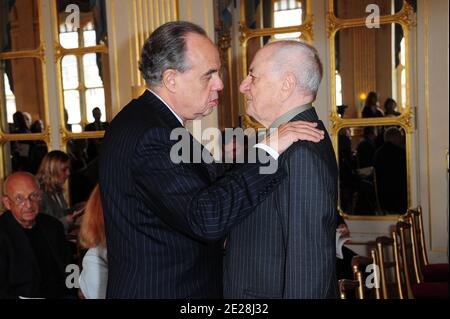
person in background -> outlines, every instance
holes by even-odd
[[[395,110],[397,106],[397,104],[395,100],[391,98],[387,98],[384,104],[385,116],[388,117],[392,117],[401,115],[401,113],[400,113]]]
[[[30,128],[32,134],[33,133],[42,133],[44,130],[44,125],[43,121],[39,119],[33,122]]]
[[[99,184],[97,184],[86,203],[85,212],[82,219],[79,235],[79,241],[81,246],[88,249],[82,261],[82,271],[79,278],[80,291],[79,294],[81,298],[92,299],[105,299],[106,295],[107,279],[108,275],[107,256],[106,241],[103,214],[103,210],[101,201]]]
[[[24,116],[26,124],[26,125],[29,131],[31,129],[32,121],[32,117],[30,113],[28,112],[22,112]]]
[[[17,140],[19,141],[11,141],[11,150],[12,156],[11,161],[12,169],[15,173],[15,171],[29,171],[29,163],[30,149],[33,142],[31,141]],[[27,119],[23,112],[18,111],[13,114],[13,124],[11,130],[11,134],[29,134],[30,130],[27,123]]]
[[[401,130],[394,126],[389,128],[385,132],[384,137],[385,143],[375,152],[374,159],[374,164],[377,184],[376,183],[381,208],[385,213],[396,214],[405,214],[407,209],[407,181],[406,152],[404,146],[404,137]]]
[[[92,110],[92,114],[94,118],[94,122],[87,124],[84,131],[100,131],[108,129],[109,123],[107,122],[101,122],[101,118],[102,114],[100,108],[96,107]],[[99,156],[101,149],[102,142],[102,138],[88,138],[87,153],[86,151],[88,163],[94,160]]]
[[[98,131],[105,130],[108,128],[109,124],[108,122],[101,122],[101,117],[102,115],[101,110],[99,107],[95,107],[92,111],[92,115],[94,118],[94,122],[87,124],[85,128],[85,131]]]
[[[362,113],[362,117],[364,118],[383,117],[383,113],[379,108],[378,96],[377,93],[372,91],[368,93]]]
[[[376,148],[375,141],[376,137],[375,132],[375,128],[372,126],[366,126],[363,130],[363,140],[358,144],[357,148],[358,168],[362,168],[369,167],[373,165],[373,159]]]
[[[70,174],[70,157],[65,153],[58,150],[54,150],[45,155],[41,163],[37,176],[38,181],[43,192],[40,211],[45,214],[47,214],[55,217],[61,221],[66,232],[71,231],[74,226],[76,218],[82,213],[81,205],[76,208],[69,208],[64,195],[64,185]]]
[[[72,296],[71,292],[65,285],[65,270],[67,265],[71,263],[70,251],[65,240],[63,225],[54,217],[39,213],[39,206],[41,198],[41,193],[38,182],[33,175],[27,172],[18,172],[7,177],[4,183],[4,188],[2,200],[4,206],[7,210],[0,218],[0,299],[7,298],[68,298]]]

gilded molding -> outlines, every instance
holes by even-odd
[[[330,10],[327,15],[327,30],[331,36],[332,30],[336,31],[340,29],[347,28],[365,26],[366,24],[366,17],[346,19],[339,18],[334,14],[333,7],[333,0],[329,0],[329,6]],[[402,9],[398,12],[392,15],[386,15],[380,16],[380,24],[398,23],[400,24],[409,30],[414,23],[414,15],[413,8],[405,0],[403,3]]]
[[[337,160],[338,158],[338,131],[346,127],[371,126],[382,126],[393,125],[402,127],[405,131],[406,135],[407,177],[408,206],[411,206],[411,184],[412,180],[411,175],[411,135],[414,129],[413,117],[410,104],[410,88],[409,63],[410,59],[409,48],[409,32],[412,27],[416,25],[415,15],[411,6],[405,0],[401,10],[395,14],[380,17],[380,24],[398,23],[402,26],[404,31],[405,45],[406,50],[405,54],[406,84],[406,102],[401,115],[397,117],[371,118],[342,118],[338,116],[336,105],[336,85],[335,70],[336,64],[334,50],[335,52],[335,36],[338,31],[345,28],[361,27],[365,26],[366,17],[350,19],[342,19],[335,16],[333,4],[334,0],[329,0],[329,10],[326,17],[326,28],[330,49],[330,64],[331,100],[332,108],[329,116],[330,122],[330,132],[335,150]],[[349,215],[342,211],[339,212],[347,219],[366,220],[395,220],[402,215],[380,216],[367,216]]]
[[[44,45],[42,42],[36,49],[30,50],[26,50],[7,52],[0,53],[0,60],[16,59],[23,58],[37,58],[44,61],[45,57]]]

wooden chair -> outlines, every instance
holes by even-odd
[[[341,278],[338,282],[339,291],[340,299],[347,299],[347,293],[351,291],[355,292],[355,296],[356,295],[358,299],[364,299],[359,293],[360,283],[358,280],[342,279]]]
[[[414,270],[415,273],[418,265],[415,255],[415,246],[413,240],[414,229],[410,223],[403,222],[399,222],[396,224],[399,241],[401,264],[404,282],[405,282],[406,290],[405,295],[410,299],[416,298],[419,299],[447,299],[449,295],[448,292],[448,282],[419,282],[416,275],[409,270]]]
[[[413,257],[415,262],[414,266],[415,280],[417,283],[428,282],[437,282],[448,281],[449,275],[449,267],[448,263],[432,264],[429,263],[426,249],[423,221],[423,213],[420,205],[415,209],[409,209],[407,214],[403,219],[403,221],[410,223],[412,227],[411,230],[411,240],[413,247]]]
[[[376,252],[373,248],[371,251],[371,257],[361,256],[354,256],[352,259],[352,268],[354,276],[354,280],[358,280],[359,284],[358,290],[356,295],[358,299],[381,299],[379,271],[378,273],[379,266],[376,263]],[[374,271],[374,275],[375,293],[373,294],[371,289],[366,286],[366,282],[367,276],[366,274],[367,266],[372,265],[372,270]]]
[[[413,290],[412,286],[414,282],[414,278],[410,278],[416,273],[416,269],[413,274],[409,271],[416,268],[416,261],[414,255],[414,245],[411,239],[412,228],[410,223],[401,222],[397,222],[396,226],[399,243],[400,252],[401,260],[401,265],[403,277],[400,279],[404,281],[406,288],[405,295],[409,299],[413,299]]]
[[[398,243],[396,231],[392,231],[392,238],[384,236],[378,237],[376,239],[376,255],[380,271],[381,297],[383,299],[389,299],[394,298],[405,299],[405,296],[402,285],[399,253],[398,248]]]

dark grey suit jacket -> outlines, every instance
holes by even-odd
[[[224,298],[337,298],[337,282],[335,270],[335,248],[337,185],[337,166],[330,138],[327,134],[324,140],[318,143],[299,141],[279,157],[280,166],[288,171],[288,178],[283,180],[277,189],[258,207],[256,212],[248,217],[243,222],[232,229],[228,237],[226,255],[224,261]],[[326,130],[313,108],[297,115],[292,121],[299,120],[319,122],[319,128]]]
[[[132,101],[114,118],[105,136],[100,163],[100,186],[104,210],[108,257],[108,277],[107,298],[222,298],[222,249],[223,239],[231,227],[250,214],[281,181],[281,170],[271,175],[259,175],[260,163],[244,164],[225,174],[222,164],[191,163],[174,163],[170,156],[171,148],[179,141],[169,139],[173,129],[180,128],[181,124],[166,106],[152,92],[146,91],[140,98]],[[189,136],[192,147],[202,147]]]

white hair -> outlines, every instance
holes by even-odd
[[[304,42],[292,40],[280,40],[269,43],[268,46],[275,46],[275,52],[271,59],[273,63],[274,70],[278,72],[283,73],[288,71],[294,74],[298,82],[298,88],[316,96],[322,77],[322,65],[316,49],[310,45]]]

